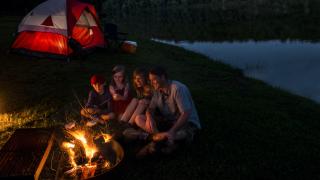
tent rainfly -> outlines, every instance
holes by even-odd
[[[47,0],[36,7],[23,18],[18,28],[18,33],[11,49],[14,52],[42,57],[47,57],[66,58],[78,51],[84,51],[98,47],[104,47],[105,43],[104,36],[98,18],[96,11],[93,5],[75,0]]]

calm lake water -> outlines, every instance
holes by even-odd
[[[131,34],[160,42],[182,47],[188,50],[194,51],[205,55],[215,60],[218,60],[238,68],[242,69],[247,76],[262,80],[273,86],[279,87],[293,93],[307,97],[320,102],[320,25],[318,9],[315,5],[309,6],[315,8],[309,13],[305,13],[297,14],[297,12],[290,15],[269,18],[267,13],[275,14],[279,13],[276,5],[265,9],[261,7],[255,10],[247,6],[236,11],[222,11],[216,10],[210,6],[181,8],[156,9],[147,11],[141,11],[120,16],[115,9],[113,20],[119,25],[120,29]],[[255,12],[268,18],[255,18]]]
[[[153,39],[156,41],[181,47],[207,56],[213,59],[218,60],[238,68],[242,69],[247,76],[262,80],[272,85],[286,90],[312,99],[320,102],[320,43],[314,43],[303,41],[281,41],[277,40],[259,41],[207,42],[198,42],[176,41]]]

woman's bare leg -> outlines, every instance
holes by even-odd
[[[144,99],[140,100],[139,100],[135,110],[132,115],[129,121],[129,123],[133,124],[135,121],[136,116],[142,114],[147,107],[147,105],[144,100]]]
[[[151,134],[158,132],[154,122],[152,118],[150,120],[150,117],[143,115],[137,115],[135,119],[135,121],[136,125],[145,131]]]
[[[135,124],[139,127],[145,131],[146,131],[146,127],[145,124],[146,120],[146,116],[144,115],[140,115],[136,116],[136,117],[134,121]]]
[[[132,102],[130,102],[122,116],[121,115],[120,121],[128,122],[130,119],[130,118],[135,110],[138,104],[138,99],[135,98],[130,101]]]

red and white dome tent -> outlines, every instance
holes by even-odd
[[[19,25],[18,30],[18,34],[11,48],[12,51],[15,52],[37,56],[42,57],[47,57],[66,58],[73,54],[73,52],[78,51],[80,49],[85,51],[97,47],[104,47],[105,45],[104,35],[101,28],[96,11],[93,5],[75,0],[49,0],[40,4],[25,16]]]

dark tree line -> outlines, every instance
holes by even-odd
[[[314,14],[319,13],[320,1],[316,0],[104,0],[105,2],[103,6],[105,13],[135,13],[148,10],[155,9],[161,9],[180,8],[184,9],[189,8],[202,8],[204,7],[212,9],[216,11],[239,11],[243,14],[247,14],[251,16],[273,16],[293,14]]]
[[[183,9],[190,8],[202,8],[204,7],[212,9],[216,11],[241,11],[242,14],[247,14],[251,16],[262,16],[279,15],[294,14],[298,13],[303,14],[314,14],[319,13],[320,1],[318,0],[79,0],[82,1],[92,3],[96,8],[100,15],[109,14],[113,14],[117,15],[122,14],[126,14],[130,15],[142,12],[150,11],[154,9],[162,9],[179,8]],[[40,3],[46,0],[11,0],[9,1],[3,1],[1,7],[0,13],[3,15],[24,15]]]
[[[188,8],[196,8],[207,7],[219,11],[225,11],[236,10],[256,16],[260,15],[279,15],[297,13],[311,14],[318,13],[320,2],[317,0],[80,0],[94,4],[100,15],[108,12],[129,13],[129,14],[152,9]],[[46,0],[12,0],[8,1],[3,1],[0,10],[1,14],[16,15],[24,15],[37,5]]]
[[[314,0],[254,0],[201,0],[197,1],[189,0],[174,0],[170,1],[156,0],[141,0],[137,1],[129,0],[106,0],[103,6],[103,13],[106,14],[104,21],[116,23],[127,32],[149,38],[154,37],[166,39],[187,40],[223,40],[242,39],[244,40],[252,38],[257,40],[272,39],[305,39],[307,40],[320,39],[320,8],[320,1]]]

